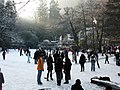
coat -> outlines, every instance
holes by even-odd
[[[4,79],[3,74],[4,73],[0,72],[0,84],[4,83]]]
[[[63,62],[61,58],[59,57],[58,57],[55,63],[55,71],[61,71],[63,67]]]
[[[84,64],[86,62],[86,58],[84,54],[81,54],[79,62],[80,64]]]
[[[80,84],[74,84],[73,86],[72,84],[71,90],[84,90]]]
[[[34,54],[34,58],[32,59],[38,59],[40,55],[40,52],[37,50]]]
[[[53,70],[53,59],[50,55],[47,59],[47,70],[49,71]]]
[[[44,70],[44,61],[42,56],[41,56],[38,61],[37,71],[38,70]]]
[[[54,62],[56,63],[57,58],[61,57],[60,56],[57,51],[53,56],[54,58]]]
[[[71,69],[71,67],[72,63],[71,63],[69,58],[66,58],[65,61],[64,67],[64,71],[70,71]]]

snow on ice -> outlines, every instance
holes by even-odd
[[[36,49],[30,49],[32,57],[31,62],[32,63],[27,63],[27,58],[25,55],[21,56],[20,56],[18,51],[16,50],[10,49],[6,56],[6,60],[3,60],[2,57],[2,53],[0,53],[1,54],[0,59],[0,68],[2,69],[1,71],[3,72],[5,80],[5,82],[3,85],[3,90],[37,90],[43,88],[51,88],[51,90],[70,90],[71,86],[72,85],[74,84],[76,79],[80,79],[82,83],[83,88],[86,90],[104,90],[104,87],[101,87],[94,84],[90,83],[90,78],[94,77],[95,76],[106,76],[110,77],[111,81],[115,82],[120,84],[120,78],[118,75],[118,74],[120,71],[120,66],[116,66],[116,63],[114,57],[115,56],[109,57],[109,60],[110,64],[104,64],[105,59],[104,61],[105,56],[101,56],[101,54],[99,54],[99,57],[102,59],[99,59],[99,62],[101,67],[102,68],[98,69],[96,64],[96,68],[95,72],[91,72],[91,63],[87,62],[86,62],[85,66],[85,70],[84,72],[80,72],[80,66],[79,64],[75,64],[75,62],[72,62],[71,76],[71,80],[69,84],[63,84],[65,80],[64,81],[64,76],[63,78],[61,86],[57,86],[56,81],[56,74],[54,73],[53,76],[54,81],[47,81],[47,80],[43,78],[46,77],[47,74],[46,63],[44,65],[45,70],[44,71],[42,74],[42,79],[43,85],[38,85],[37,82],[37,65],[34,64],[34,60],[33,57],[35,50]],[[70,59],[72,59],[72,55],[70,51],[69,54]],[[81,53],[81,52],[80,52],[78,57],[77,58],[79,61],[79,57]],[[54,69],[53,71],[54,72]]]

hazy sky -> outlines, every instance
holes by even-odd
[[[24,18],[32,18],[33,17],[33,14],[37,7],[38,6],[38,2],[39,0],[31,0],[25,7],[18,11],[18,13],[20,17],[24,17]],[[83,0],[57,0],[59,4],[59,6],[60,8],[67,7],[67,6],[74,6],[78,4],[78,2],[83,1]],[[17,8],[17,10],[20,9],[28,0],[14,0],[15,1],[15,3],[24,2],[20,4],[16,4],[16,8]],[[48,2],[48,4],[50,3],[51,0],[46,0]],[[7,1],[7,0],[4,1]],[[85,1],[85,0],[84,1]]]

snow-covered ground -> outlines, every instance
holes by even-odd
[[[104,64],[104,56],[101,56],[101,54],[100,54],[100,58],[103,58],[99,60],[99,61],[101,68],[97,68],[97,64],[96,66],[96,70],[95,72],[91,72],[90,70],[90,66],[91,64],[87,62],[85,65],[85,70],[84,72],[80,72],[80,65],[73,62],[72,63],[71,78],[72,76],[70,83],[66,85],[67,84],[63,84],[65,80],[63,78],[61,86],[57,86],[56,81],[56,74],[54,73],[53,76],[54,81],[45,81],[47,80],[43,78],[46,77],[47,72],[46,67],[46,62],[44,66],[45,68],[44,72],[42,74],[42,79],[43,85],[38,85],[37,82],[36,78],[37,76],[37,65],[34,64],[34,60],[32,59],[31,58],[31,63],[27,63],[27,57],[25,55],[21,56],[19,56],[19,52],[16,50],[11,49],[11,51],[10,49],[8,54],[7,52],[6,59],[7,60],[2,60],[2,53],[0,53],[0,68],[1,68],[4,75],[5,80],[5,84],[3,84],[3,90],[37,90],[43,88],[51,88],[51,90],[70,90],[72,84],[74,84],[76,79],[80,79],[82,83],[83,88],[86,90],[104,90],[104,88],[90,83],[90,78],[94,77],[95,76],[109,76],[111,80],[112,81],[116,82],[120,84],[120,78],[117,74],[119,71],[120,73],[120,66],[116,66],[115,62],[114,57],[109,57],[109,60],[110,64]],[[32,58],[33,57],[35,50],[31,50],[32,54]],[[71,60],[72,56],[72,55],[69,51],[69,56]],[[78,54],[80,55],[81,53]],[[78,57],[79,60],[79,55]],[[54,69],[53,71],[54,72]]]

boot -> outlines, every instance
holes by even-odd
[[[48,77],[47,80],[48,81],[49,81]]]
[[[53,78],[50,79],[53,81]]]

